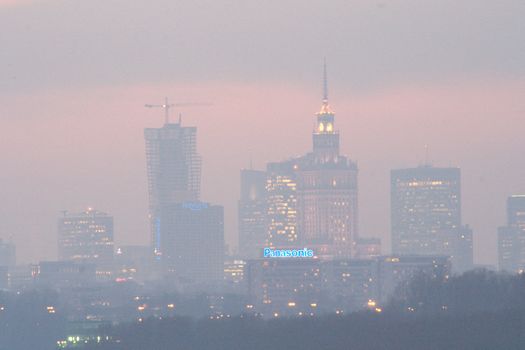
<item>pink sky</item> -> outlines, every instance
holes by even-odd
[[[0,116],[3,126],[0,141],[0,158],[3,164],[1,196],[6,204],[0,225],[0,238],[12,234],[22,261],[56,258],[56,220],[61,209],[78,210],[91,206],[115,215],[115,233],[117,244],[145,244],[148,240],[146,217],[147,202],[143,128],[162,126],[162,112],[143,108],[144,103],[160,103],[165,95],[179,102],[212,101],[214,106],[183,108],[183,124],[198,126],[198,148],[203,158],[203,200],[225,205],[227,241],[232,245],[236,244],[236,210],[239,170],[248,166],[251,155],[255,168],[263,168],[266,163],[305,153],[310,150],[312,122],[320,104],[319,86],[308,87],[275,82],[254,84],[224,83],[165,85],[159,84],[35,92],[28,95],[0,95]],[[462,168],[463,190],[463,222],[474,227],[476,262],[496,264],[496,227],[505,223],[505,198],[512,193],[525,193],[525,169],[523,162],[525,119],[524,80],[495,81],[460,81],[430,85],[401,86],[366,92],[331,90],[330,102],[336,113],[336,124],[342,135],[342,151],[359,163],[360,232],[366,236],[378,236],[384,241],[385,252],[389,251],[389,172],[391,168],[416,166],[423,161],[425,143],[430,146],[430,159],[438,166],[458,166]]]

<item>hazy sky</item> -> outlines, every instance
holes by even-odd
[[[389,209],[389,169],[416,166],[423,161],[425,144],[429,144],[431,161],[436,165],[462,167],[463,221],[474,228],[476,262],[496,264],[496,227],[505,223],[505,198],[512,193],[525,193],[525,0],[299,1],[210,0],[206,1],[115,1],[109,0],[65,1],[0,0],[0,138],[1,184],[0,237],[12,237],[18,248],[20,262],[56,258],[56,220],[61,209],[76,211],[91,206],[114,215],[116,244],[147,244],[147,196],[143,128],[162,126],[163,112],[144,108],[144,103],[161,103],[165,95],[178,102],[213,102],[213,106],[182,108],[183,124],[198,126],[198,148],[203,158],[203,200],[225,205],[227,240],[235,246],[239,169],[249,165],[250,154],[256,167],[310,151],[314,114],[320,107],[322,60],[328,58],[330,102],[336,113],[336,125],[342,134],[342,150],[359,164],[360,231],[362,235],[382,237],[386,251],[390,250]]]

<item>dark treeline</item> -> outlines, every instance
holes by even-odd
[[[41,350],[56,349],[56,341],[62,337],[66,328],[66,321],[64,317],[56,312],[58,303],[58,294],[50,291],[32,291],[23,293],[0,293],[0,350],[28,350],[37,349]]]
[[[10,292],[0,291],[0,350],[57,350],[57,340],[63,340],[72,334],[77,334],[72,324],[86,319],[83,315],[93,312],[104,315],[106,319],[116,319],[120,322],[136,320],[138,316],[137,305],[145,303],[153,305],[164,305],[174,302],[177,306],[176,316],[190,316],[198,319],[208,317],[210,311],[208,296],[204,294],[183,295],[165,290],[159,290],[157,294],[148,295],[147,300],[134,300],[134,296],[141,294],[142,290],[133,285],[122,285],[116,284],[111,287],[103,286],[87,290],[76,290],[58,291],[46,289],[36,289],[17,292]],[[241,310],[246,301],[241,297],[227,294],[223,296],[222,305],[224,309],[231,313],[235,310]],[[92,298],[87,298],[93,293],[101,297],[96,297],[117,306],[109,310],[106,314],[101,313],[105,308],[97,304],[92,305]],[[140,313],[142,317],[151,317],[154,311],[146,310]]]
[[[106,350],[223,349],[227,350],[248,349],[354,349],[525,349],[525,275],[507,275],[481,270],[446,279],[434,279],[424,275],[419,275],[399,288],[394,297],[380,312],[366,311],[345,315],[330,315],[311,317],[283,318],[266,320],[251,314],[220,319],[196,318],[175,313],[173,317],[152,317],[100,328],[97,332],[102,336],[110,336],[110,341],[98,344],[88,343],[83,349]],[[66,336],[68,325],[64,312],[67,302],[59,293],[47,291],[32,291],[20,293],[0,293],[0,350],[39,350],[56,349],[56,341]],[[199,303],[198,297],[194,302]]]
[[[221,350],[295,349],[390,349],[525,349],[525,275],[514,276],[479,270],[443,280],[420,275],[405,285],[399,287],[395,296],[382,312],[361,312],[343,316],[306,317],[268,320],[246,315],[229,319],[196,321],[189,318],[147,319],[142,322],[107,328],[100,331],[113,338],[113,342],[100,344],[92,349],[108,350],[215,349]]]
[[[443,312],[455,314],[471,314],[481,312],[487,312],[507,310],[525,310],[525,274],[513,275],[483,270],[473,270],[458,276],[454,276],[444,280],[433,278],[424,274],[416,275],[407,283],[398,287],[397,291],[391,299],[387,308],[388,312],[414,312],[420,314],[431,314]]]
[[[92,348],[103,350],[168,350],[187,349],[198,350],[202,349],[233,350],[294,349],[314,350],[341,349],[369,350],[376,349],[402,350],[411,349],[525,349],[525,310],[515,310],[467,315],[412,315],[357,313],[342,317],[328,316],[313,318],[266,320],[250,318],[238,318],[222,320],[193,321],[189,319],[151,319],[139,324],[126,325],[107,330],[118,342],[104,343]]]

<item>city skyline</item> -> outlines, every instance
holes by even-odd
[[[263,349],[275,348],[328,349],[525,349],[525,292],[525,0],[432,0],[281,0],[154,0],[0,0],[0,349],[68,350]]]
[[[120,243],[124,244],[129,243],[136,243],[145,244],[149,241],[147,232],[146,230],[144,236],[141,232],[139,237],[132,240],[129,240],[120,233],[118,228],[116,228],[116,240]],[[383,242],[387,242],[383,246],[385,251],[388,251],[389,243],[390,230],[388,228],[389,224],[387,216],[389,215],[387,211],[386,218],[383,223],[383,226],[387,227],[387,230],[382,232],[375,231],[380,238],[381,238]],[[235,210],[235,206],[228,206],[226,214],[230,216],[230,223],[227,234],[227,241],[230,246],[234,246],[236,242],[236,235],[232,235],[231,212]],[[485,260],[482,256],[481,259],[477,256],[480,253],[475,253],[476,259],[475,257],[476,262],[489,263],[495,265],[497,260],[495,245],[487,250],[493,250],[494,258],[489,260]],[[419,162],[408,162],[402,163],[409,167],[415,165],[424,163],[424,160]],[[25,257],[21,254],[21,261],[29,262],[33,262],[39,259],[33,259]],[[204,185],[204,193],[208,193],[212,192],[213,194],[213,189],[209,188],[209,183]],[[208,195],[209,198],[216,198],[209,200],[220,203],[229,202],[227,201],[220,202],[222,201],[215,199],[219,197],[215,195],[211,197]],[[504,209],[499,212],[495,212],[494,215],[496,217],[504,217]],[[53,259],[53,254],[48,252],[44,258],[39,260]],[[491,203],[491,206],[499,206],[504,208],[505,204],[503,199],[502,203]],[[255,163],[258,167],[262,162],[256,159],[255,160],[252,155],[251,162]],[[159,112],[153,116],[157,121],[161,120],[161,116]],[[78,210],[86,209],[84,207],[76,205],[72,207],[75,211],[78,206]],[[372,236],[365,228],[364,232],[364,237],[368,237]],[[494,233],[490,232],[488,233],[492,233],[495,241],[496,234],[497,230],[497,224],[493,231]],[[361,192],[360,202],[362,201],[362,197],[366,197],[368,195],[362,191]],[[423,152],[424,154],[424,147],[421,147],[421,153],[420,157],[422,158],[424,157]],[[303,137],[308,142],[308,136],[307,132]],[[478,225],[474,219],[472,226],[476,227]],[[388,201],[388,195],[386,192],[386,196],[382,199]],[[84,205],[91,205],[95,206],[91,200],[90,202]],[[471,211],[470,208],[464,208],[465,212]],[[370,172],[370,171],[374,172],[374,169],[363,169]],[[19,245],[22,251],[24,250],[24,246],[20,244]],[[502,198],[506,198],[507,194],[501,194]],[[465,199],[466,202],[469,202],[468,194]],[[361,221],[365,221],[365,226],[366,228],[366,213],[365,215],[365,219]],[[387,183],[382,183],[383,186],[388,185],[388,180]],[[366,179],[360,179],[360,180],[366,183]],[[285,155],[281,155],[281,159],[285,158]],[[195,125],[196,127],[200,129],[200,125]],[[246,163],[250,161],[250,159],[246,159]],[[3,239],[7,238],[7,235],[4,235]],[[509,192],[508,196],[509,195],[515,192]],[[467,188],[469,184],[467,182],[466,186]],[[202,154],[202,150],[198,152]],[[500,219],[499,221],[501,222],[504,220]],[[479,244],[477,241],[475,245]],[[362,163],[361,159],[358,160]],[[485,232],[489,231],[488,228]],[[306,150],[309,148],[305,148],[305,152]],[[520,193],[518,190],[516,193]],[[69,206],[68,209],[72,209]],[[138,144],[142,147],[143,145]],[[58,213],[55,213],[55,217],[56,215]],[[444,161],[443,163],[447,164]],[[479,250],[479,248],[475,250]],[[64,207],[60,208],[63,209]],[[432,147],[431,150],[432,153]],[[52,236],[51,239],[52,242]],[[234,190],[236,189],[231,189]],[[101,205],[96,205],[99,206]],[[147,226],[146,229],[147,231]],[[15,241],[16,243],[16,238]]]
[[[270,49],[286,47],[277,32],[262,33],[247,25],[248,32],[263,43],[264,51],[280,53],[270,56],[240,48],[233,42],[214,36],[226,49],[208,40],[200,44],[199,28],[191,25],[188,38],[162,47],[157,40],[142,51],[145,61],[122,66],[100,64],[107,41],[99,41],[73,23],[78,11],[66,4],[26,1],[22,6],[13,0],[8,8],[0,4],[1,23],[14,39],[5,41],[6,55],[1,58],[3,77],[0,95],[0,116],[4,124],[1,156],[5,166],[2,194],[8,204],[2,214],[0,238],[13,237],[21,263],[55,258],[55,218],[62,209],[80,211],[91,205],[115,216],[115,240],[120,243],[148,243],[147,210],[142,129],[161,126],[162,112],[144,110],[144,103],[159,103],[166,94],[175,102],[212,101],[213,107],[181,108],[183,123],[199,128],[199,152],[203,157],[203,198],[225,206],[227,242],[236,242],[236,204],[238,197],[238,170],[253,160],[254,168],[262,168],[266,162],[304,153],[310,148],[311,112],[318,108],[320,62],[326,54],[331,68],[331,99],[336,107],[339,128],[344,135],[341,152],[359,161],[361,231],[364,237],[380,236],[387,251],[389,246],[388,176],[390,169],[412,167],[423,162],[425,143],[430,146],[430,158],[436,166],[460,166],[463,177],[463,221],[469,223],[476,234],[475,262],[495,264],[497,228],[505,222],[505,201],[508,195],[525,193],[525,170],[519,161],[524,144],[519,131],[523,129],[523,52],[516,34],[523,25],[518,15],[524,4],[512,1],[505,10],[493,4],[462,3],[424,6],[412,3],[414,15],[400,15],[407,5],[395,1],[382,7],[359,2],[351,12],[344,4],[327,4],[329,11],[318,11],[321,5],[313,4],[300,8],[298,17],[305,19],[321,13],[324,20],[334,19],[337,25],[324,29],[317,25],[299,32],[306,40],[293,42],[297,53]],[[437,11],[458,19],[445,28],[431,20],[420,33],[410,34],[406,27],[390,32],[387,17],[396,24],[428,18],[428,11]],[[86,46],[73,45],[72,52],[45,38],[60,28],[68,27],[86,41],[65,37],[66,43],[87,42]],[[265,5],[261,18],[283,24],[290,39],[299,20],[271,12],[274,5]],[[207,68],[197,58],[208,47],[223,55]],[[60,60],[63,71],[57,68],[53,49],[64,57],[82,58],[76,66]],[[40,57],[39,52],[47,52],[31,68],[25,60],[13,60],[13,51],[24,57]],[[197,23],[223,23],[204,8]],[[120,57],[136,47],[125,39],[115,49]],[[173,35],[167,15],[159,20],[165,26],[152,34]],[[87,4],[82,14],[106,24],[109,18],[97,16]],[[437,33],[437,46],[427,47],[425,33]],[[129,17],[147,25],[148,19],[130,9]],[[250,18],[255,4],[250,3],[238,9]],[[380,48],[373,45],[384,41],[383,32],[393,43]],[[186,43],[196,43],[197,50],[179,50]],[[122,16],[126,28],[141,28]],[[83,55],[85,46],[93,50],[86,61]],[[198,12],[194,5],[184,4],[190,13]],[[117,38],[126,38],[123,31],[114,29]],[[370,20],[370,24],[349,19],[361,18]],[[147,32],[139,43],[149,40],[151,33]],[[413,39],[402,45],[402,39],[408,35]],[[62,18],[56,19],[56,13],[71,14]],[[181,58],[169,62],[170,53]],[[28,244],[38,238],[41,246]],[[167,6],[166,15],[177,8]],[[229,34],[231,26],[218,32]],[[32,220],[27,220],[26,210],[32,214]],[[472,7],[478,16],[470,17]],[[472,54],[481,59],[471,62]],[[457,31],[465,35],[452,38]],[[244,26],[236,18],[235,26]],[[481,18],[488,18],[489,28]],[[56,23],[56,28],[44,23]]]

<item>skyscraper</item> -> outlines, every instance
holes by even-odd
[[[161,245],[163,249],[163,264],[168,275],[174,275],[180,283],[193,286],[222,281],[224,266],[224,216],[223,207],[202,202],[184,202],[176,204],[163,206],[160,214],[163,220],[161,227]]]
[[[0,240],[0,267],[15,267],[16,263],[16,248],[14,244],[10,242],[6,242],[1,239]]]
[[[513,272],[525,271],[525,195],[512,195],[507,200],[507,226],[498,228],[498,245],[499,267],[502,270]]]
[[[295,160],[281,162],[269,163],[267,168],[267,245],[271,247],[276,247],[281,248],[294,246],[297,242],[298,238],[297,227],[297,190],[296,175],[295,171],[297,167]]]
[[[507,200],[507,217],[508,225],[519,229],[525,232],[525,195],[511,195]]]
[[[472,267],[472,231],[467,227],[462,226],[461,215],[460,168],[438,168],[426,165],[416,168],[392,170],[391,175],[391,220],[392,250],[394,254],[407,255],[446,255],[451,257],[453,268],[457,271],[463,271]]]
[[[335,128],[335,115],[328,102],[326,71],[326,64],[324,70],[324,91],[321,109],[316,115],[316,123],[312,134],[313,148],[311,152],[301,157],[277,163],[269,163],[267,167],[268,179],[267,187],[268,193],[268,235],[269,245],[278,247],[302,245],[313,249],[317,256],[351,257],[354,242],[357,237],[358,223],[357,182],[357,165],[345,156],[340,155],[340,142],[339,133]]]
[[[316,126],[313,132],[313,151],[302,158],[297,168],[298,200],[298,229],[302,242],[316,250],[318,255],[343,256],[348,257],[352,255],[353,244],[357,237],[358,223],[357,182],[357,165],[346,157],[339,154],[339,134],[334,125],[335,115],[329,105],[325,85],[325,93],[320,111],[316,115]]]
[[[161,128],[148,128],[144,130],[146,149],[147,170],[149,197],[149,210],[151,243],[154,251],[159,259],[162,254],[161,222],[160,213],[163,206],[190,201],[197,201],[200,195],[201,159],[196,150],[196,127],[182,127],[180,123],[171,123],[166,117],[166,124]],[[168,109],[167,103],[164,108]]]
[[[64,212],[64,216],[58,219],[58,246],[59,260],[67,260],[79,262],[93,263],[97,265],[105,265],[112,262],[114,245],[113,236],[113,217],[105,213],[90,208],[82,213],[72,213]]]
[[[15,268],[16,262],[15,251],[16,253],[15,245],[9,242],[5,242],[0,238],[0,289],[7,289],[9,286],[9,273]]]
[[[239,246],[240,256],[246,259],[253,259],[261,257],[267,238],[267,196],[266,185],[267,179],[266,172],[255,170],[241,170],[241,196],[238,205],[239,229]]]

